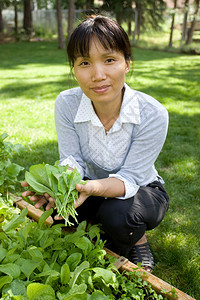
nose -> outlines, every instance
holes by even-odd
[[[94,64],[92,68],[92,81],[99,81],[104,80],[106,79],[106,75],[105,71],[104,66],[103,66],[100,64]]]

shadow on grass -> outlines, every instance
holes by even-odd
[[[21,42],[12,44],[8,44],[0,45],[0,59],[1,63],[0,68],[13,69],[17,68],[21,65],[32,64],[40,64],[57,65],[67,63],[67,55],[66,50],[62,50],[58,49],[57,41],[50,42],[44,41],[38,42]],[[160,51],[158,56],[158,51],[152,51],[143,49],[133,48],[133,59],[139,61],[144,61],[161,60],[167,58],[180,57],[185,55],[182,54],[171,53]]]
[[[62,91],[77,86],[76,82],[71,74],[68,74],[60,76],[60,80],[58,80],[58,76],[51,76],[51,80],[42,82],[43,77],[42,79],[41,77],[41,81],[36,83],[29,83],[25,81],[20,81],[22,82],[16,81],[15,83],[11,83],[4,86],[0,91],[0,95],[1,101],[11,98],[18,98],[26,96],[26,99],[35,99],[39,98],[39,100],[44,99],[49,99],[49,93],[52,93],[52,95],[56,94],[57,95]],[[55,80],[52,79],[55,77]],[[29,77],[28,80],[30,79]]]
[[[32,64],[39,64],[58,65],[66,63],[67,59],[66,52],[67,51],[58,49],[57,42],[21,42],[12,44],[8,44],[0,45],[0,62],[1,60],[0,69],[13,69],[17,68],[21,65]]]
[[[18,164],[25,168],[24,170],[21,174],[20,178],[23,178],[25,171],[28,170],[31,165],[33,165],[43,163],[54,164],[58,159],[59,161],[58,145],[56,141],[49,142],[41,144],[37,144],[25,147],[23,154],[24,155],[18,156],[14,156],[13,162],[14,161]]]

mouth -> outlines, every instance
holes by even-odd
[[[101,94],[107,92],[110,86],[108,85],[105,85],[101,86],[97,86],[92,88],[92,90],[96,93],[100,93]]]

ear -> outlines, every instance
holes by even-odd
[[[125,73],[126,75],[128,73],[130,69],[131,61],[130,60],[126,60],[126,64]]]

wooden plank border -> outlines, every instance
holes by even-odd
[[[124,271],[137,271],[141,274],[141,278],[151,284],[152,288],[158,293],[166,297],[170,300],[174,300],[175,299],[173,296],[170,292],[172,291],[172,288],[176,293],[177,297],[176,299],[179,300],[195,300],[195,299],[178,289],[159,278],[152,274],[139,267],[131,262],[126,260],[120,267],[119,270]],[[108,254],[121,260],[121,259],[124,258],[117,254],[106,248],[104,248]],[[168,293],[166,294],[161,292],[164,290]],[[117,262],[116,265],[118,265]]]
[[[180,300],[195,300],[195,298],[193,298],[187,294],[178,289],[159,278],[152,274],[139,267],[131,262],[126,258],[119,255],[108,249],[104,247],[104,248],[108,254],[118,259],[115,263],[116,268],[120,270],[121,271],[130,271],[132,272],[136,270],[141,274],[141,278],[151,284],[152,287],[157,293],[162,295],[166,297],[170,300],[174,300],[173,294],[169,293],[173,290],[172,289],[176,292],[177,298],[175,299]],[[32,205],[25,201],[20,197],[16,197],[16,196],[12,194],[15,203],[18,208],[22,209],[27,208],[28,210],[28,216],[38,222],[40,218],[43,213],[43,211],[39,209],[37,209]],[[53,220],[51,216],[46,219],[45,225],[49,226],[53,224]],[[164,290],[168,293],[166,294],[161,292]]]

